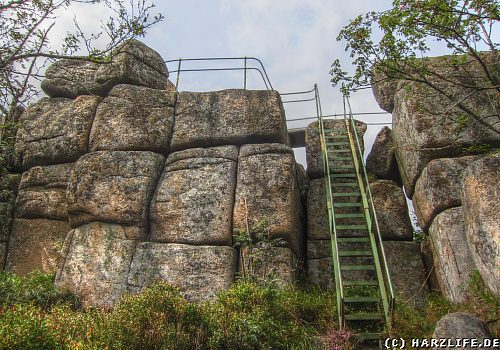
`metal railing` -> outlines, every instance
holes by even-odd
[[[221,57],[199,58],[181,58],[165,61],[166,64],[177,62],[177,68],[173,70],[169,70],[169,73],[176,73],[176,81],[175,86],[177,91],[178,90],[180,78],[182,72],[209,72],[232,71],[243,71],[243,89],[247,89],[247,79],[248,71],[257,71],[262,79],[267,90],[274,90],[264,66],[259,58],[243,56],[245,57]],[[242,62],[242,66],[236,66],[213,68],[183,68],[183,63],[185,64],[189,62],[214,62],[217,61],[238,61]],[[256,64],[258,67],[249,66],[249,64]]]
[[[358,135],[349,99],[347,95],[343,95],[344,109],[344,118],[349,135],[354,163],[363,204],[372,251],[374,259],[375,267],[380,290],[384,313],[388,327],[390,328],[394,309],[395,295],[389,271],[375,209],[368,176],[364,162],[360,139]]]

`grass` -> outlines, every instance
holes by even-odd
[[[10,273],[0,272],[0,349],[208,349],[318,349],[320,335],[324,349],[356,349],[355,337],[348,330],[338,331],[336,323],[335,293],[312,288],[305,289],[291,286],[282,288],[269,284],[240,281],[227,291],[220,293],[215,301],[197,304],[190,303],[184,299],[176,288],[163,283],[157,283],[138,294],[124,296],[112,310],[82,309],[78,300],[66,291],[54,289],[53,276],[34,272],[26,277],[19,277]],[[478,273],[472,276],[469,302],[464,304],[454,304],[437,295],[431,295],[426,308],[416,309],[397,302],[392,336],[408,339],[412,337],[430,337],[438,320],[448,313],[461,311],[474,314],[487,322],[494,336],[500,336],[500,298],[487,290]]]

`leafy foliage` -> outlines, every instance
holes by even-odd
[[[346,92],[388,79],[395,79],[416,82],[434,90],[448,99],[451,105],[442,114],[457,108],[474,121],[495,132],[500,133],[498,116],[500,109],[500,81],[498,55],[499,43],[494,41],[493,33],[500,23],[500,6],[496,0],[394,0],[392,8],[386,11],[378,12],[373,11],[357,17],[341,30],[337,38],[338,42],[344,39],[355,69],[352,75],[343,70],[340,60],[334,61],[330,72],[334,86],[342,84],[342,89]],[[432,52],[429,44],[432,40],[444,44],[453,56],[447,58],[447,65],[460,73],[460,78],[445,76],[425,58]],[[486,103],[492,105],[496,115],[485,115],[480,108],[472,108],[465,102],[478,94],[485,94]],[[443,88],[442,83],[450,84],[462,88],[463,94],[450,94]],[[381,77],[374,81],[376,71],[380,72]],[[479,67],[478,72],[471,70],[472,66]],[[486,55],[481,50],[489,52],[490,56]],[[380,32],[381,38],[377,39]]]

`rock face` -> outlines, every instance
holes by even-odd
[[[180,244],[168,244],[148,242],[139,243],[133,259],[128,280],[131,291],[137,291],[158,280],[162,280],[177,286],[188,300],[196,301],[214,299],[218,291],[226,290],[234,281],[237,263],[237,254],[234,248],[225,246],[195,246]]]
[[[13,219],[13,211],[18,189],[18,186],[21,178],[21,174],[12,174],[6,173],[1,176],[0,183],[0,272],[4,269],[6,260],[8,240],[10,236],[11,226]]]
[[[381,179],[393,180],[399,183],[401,180],[396,159],[394,145],[392,139],[392,132],[389,127],[385,126],[377,135],[371,150],[366,160],[366,167],[367,171],[371,172]]]
[[[137,239],[146,235],[148,228],[148,218],[149,204],[160,175],[164,161],[164,157],[156,153],[141,151],[100,151],[87,154],[79,159],[75,164],[68,186],[67,197],[71,226],[75,228],[81,225],[95,221],[103,221],[117,223],[127,226],[127,239]]]
[[[460,206],[461,175],[464,169],[478,157],[476,156],[467,156],[458,158],[448,158],[436,159],[428,163],[421,175],[416,183],[413,203],[420,227],[426,232],[437,214],[448,208]]]
[[[402,190],[395,182],[387,180],[379,180],[371,183],[370,187],[378,221],[379,229],[383,240],[399,240],[412,241],[413,237],[413,231],[409,216],[405,197]]]
[[[16,161],[25,170],[37,165],[46,165],[73,162],[88,151],[88,141],[91,127],[100,98],[95,96],[80,96],[73,100],[62,98],[52,99],[44,98],[27,108],[20,118],[15,147]]]
[[[492,349],[493,347],[489,345],[481,347],[477,345],[483,343],[484,339],[490,339],[492,336],[486,324],[475,316],[469,314],[457,312],[448,314],[438,321],[432,338],[441,339],[450,339],[454,340],[459,339],[473,339],[478,342],[469,346],[461,347],[464,349]],[[440,349],[452,349],[452,347],[445,347],[447,348],[440,347]]]
[[[399,296],[403,302],[420,307],[424,307],[429,290],[426,281],[425,271],[420,249],[418,244],[413,242],[406,242],[388,241],[384,243],[384,248],[393,286],[395,291]]]
[[[247,247],[240,249],[239,273],[244,276],[253,276],[259,279],[274,281],[277,285],[284,286],[294,283],[297,279],[301,271],[302,267],[296,256],[290,248],[284,247],[273,247],[265,244],[261,244],[251,249]]]
[[[117,85],[112,89],[107,97],[99,104],[90,137],[90,151],[109,150],[138,151],[150,151],[166,155],[168,154],[172,133],[176,93],[169,93],[163,90],[157,90],[145,87],[129,85]]]
[[[453,102],[442,94],[431,88],[418,83],[406,83],[395,93],[393,116],[393,140],[396,147],[396,155],[407,195],[411,198],[413,195],[415,183],[428,162],[434,159],[462,155],[468,148],[480,144],[485,144],[495,146],[500,144],[500,138],[497,133],[486,128],[458,107],[453,108]],[[498,112],[494,106],[494,96],[489,96],[490,92],[486,90],[471,94],[471,89],[442,80],[430,81],[449,95],[458,100],[462,97],[470,96],[462,102],[467,109],[471,110],[490,125],[499,122]],[[426,61],[428,68],[451,80],[456,81],[467,86],[481,84],[484,77],[484,69],[472,60],[466,67],[467,72],[453,64],[457,57],[449,56],[443,56],[430,59]],[[493,71],[499,56],[487,56],[484,61],[492,65]]]
[[[213,92],[181,92],[178,96],[176,107],[175,124],[171,147],[173,151],[191,148],[234,144],[275,142],[286,144],[287,138],[285,117],[279,94],[275,91],[227,90]]]
[[[144,86],[156,89],[167,89],[168,79],[168,70],[161,56],[156,52],[137,40],[130,40],[114,52],[111,62],[103,63],[98,63],[67,59],[58,61],[50,66],[45,73],[46,78],[41,85],[44,92],[51,97],[63,97],[74,98],[81,95],[94,95],[105,96],[113,86],[120,84],[130,84]]]
[[[156,242],[179,243],[201,245],[232,245],[232,214],[235,195],[238,148],[234,146],[223,146],[219,147],[191,149],[174,153],[170,155],[152,202],[150,215],[151,225],[151,240]]]
[[[375,66],[372,70],[373,75],[371,84],[373,94],[380,108],[390,113],[394,110],[394,97],[396,93],[398,86],[398,81],[393,79],[388,78],[386,74],[380,69],[379,70]]]
[[[126,232],[121,225],[98,222],[94,222],[74,229],[67,235],[64,250],[68,252],[61,268],[56,277],[56,286],[67,288],[77,295],[81,299],[84,306],[95,306],[108,307],[113,305],[127,290],[127,280],[130,267],[137,241],[127,239]]]
[[[325,240],[330,238],[329,234],[328,217],[326,203],[325,183],[324,179],[311,180],[307,198],[307,236],[309,240],[316,240],[321,239]]]
[[[62,261],[63,257],[62,247],[66,236],[70,230],[69,224],[65,221],[41,219],[15,219],[12,224],[11,235],[9,242],[9,249],[7,257],[6,269],[13,271],[20,275],[24,275],[34,270],[39,270],[47,273],[51,273],[55,272]]]
[[[22,174],[19,190],[16,202],[15,217],[19,218],[34,219],[47,219],[68,221],[66,194],[66,190],[68,179],[74,163],[63,164],[44,166],[37,166]]]
[[[467,240],[474,262],[487,286],[495,293],[500,293],[500,203],[500,185],[498,180],[500,176],[500,152],[490,156],[485,157],[469,165],[463,173],[463,181],[461,195]]]
[[[471,255],[467,244],[464,221],[463,220],[462,209],[460,207],[448,209],[437,215],[429,230],[429,236],[430,244],[433,256],[434,266],[440,290],[447,299],[453,302],[466,302],[467,298],[467,292],[471,274],[476,268]]]
[[[264,230],[271,239],[282,238],[298,257],[303,256],[301,225],[299,217],[300,209],[300,195],[297,184],[294,155],[290,147],[280,144],[262,144],[260,145],[245,145],[241,147],[239,157],[235,204],[233,215],[233,225],[235,230],[246,231],[248,227],[253,235],[259,230]]]
[[[323,177],[324,172],[322,154],[321,155],[320,137],[317,122],[312,122],[306,129],[305,139],[306,141],[306,155],[308,176],[312,179]],[[337,130],[340,132],[345,132],[345,124],[344,120],[324,120],[324,129]],[[363,135],[366,131],[367,125],[359,121],[355,121],[358,136],[360,140],[362,154],[364,151]],[[329,162],[330,172],[339,172],[338,166],[345,166],[348,162],[340,160],[332,160]]]

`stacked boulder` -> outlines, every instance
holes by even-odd
[[[500,250],[499,163],[497,148],[500,143],[500,135],[467,117],[461,109],[442,94],[420,83],[391,80],[375,75],[374,94],[380,107],[392,113],[393,119],[392,142],[407,197],[412,199],[419,225],[428,236],[422,247],[428,255],[428,269],[435,272],[436,287],[451,301],[462,302],[467,300],[468,282],[473,271],[478,270],[489,288],[497,294],[500,290]],[[434,82],[441,90],[452,96],[462,96],[470,93],[460,84],[470,85],[483,76],[483,68],[472,61],[465,66],[466,73],[454,65],[456,57],[444,56],[426,60],[426,64],[447,78]],[[463,100],[465,107],[487,116],[484,121],[493,125],[500,121],[494,106],[486,103],[489,92],[485,90],[476,93]],[[483,62],[497,73],[498,56],[485,55]],[[478,149],[491,150],[478,155]]]
[[[189,300],[210,299],[233,283],[241,266],[240,251],[234,247],[233,232],[252,235],[252,227],[260,225],[269,240],[278,243],[255,248],[276,251],[258,265],[268,276],[278,277],[282,283],[295,281],[303,252],[300,193],[292,148],[288,147],[285,118],[279,95],[276,91],[229,90],[201,93],[173,91],[165,64],[159,54],[137,41],[131,41],[119,49],[111,63],[60,61],[50,67],[42,87],[49,96],[29,107],[22,117],[16,143],[16,163],[23,173],[15,208],[7,259],[7,268],[23,274],[36,269],[57,273],[56,283],[71,290],[82,298],[84,305],[113,306],[125,292],[137,292],[159,279],[175,284]],[[260,237],[251,237],[256,242]]]

